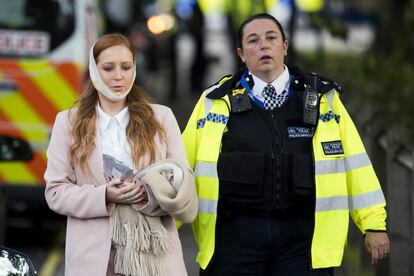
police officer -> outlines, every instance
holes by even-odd
[[[199,212],[193,228],[199,250],[197,261],[201,267],[200,275],[266,275],[333,275],[334,268],[341,265],[347,234],[349,215],[365,236],[365,243],[374,264],[389,253],[389,243],[386,231],[385,200],[379,183],[361,140],[353,123],[339,98],[340,88],[335,82],[313,75],[303,74],[295,67],[288,67],[283,63],[289,47],[282,26],[275,18],[268,14],[256,14],[242,23],[238,32],[238,54],[247,68],[231,77],[225,77],[205,91],[194,109],[183,135],[189,161],[195,172],[197,189],[199,197]]]

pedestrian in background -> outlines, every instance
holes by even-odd
[[[91,81],[77,103],[77,107],[62,112],[57,115],[47,153],[48,162],[45,174],[46,186],[45,196],[49,207],[56,212],[67,216],[67,224],[65,258],[65,275],[187,275],[181,246],[175,224],[175,218],[188,223],[196,217],[197,203],[192,173],[188,166],[178,124],[171,110],[164,106],[149,103],[140,89],[134,86],[135,70],[134,48],[125,36],[118,34],[107,34],[98,39],[91,50],[89,70]]]
[[[235,275],[274,276],[334,275],[334,267],[340,267],[346,242],[350,214],[354,222],[365,236],[365,243],[374,264],[389,253],[389,243],[386,231],[386,221],[385,200],[379,183],[359,135],[340,98],[341,88],[333,81],[314,75],[303,74],[298,68],[285,65],[288,43],[281,24],[269,14],[255,14],[242,23],[238,31],[238,55],[247,68],[231,77],[226,76],[205,91],[195,107],[183,134],[188,159],[195,172],[199,204],[198,216],[193,225],[194,235],[199,248],[197,260],[201,268],[200,275]]]

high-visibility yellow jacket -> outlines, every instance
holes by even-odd
[[[313,139],[313,150],[316,192],[315,209],[315,222],[311,250],[312,268],[319,268],[340,266],[342,259],[348,231],[349,214],[363,234],[368,230],[386,230],[386,220],[385,201],[380,185],[356,128],[341,101],[337,90],[333,89],[320,97],[320,115]],[[219,181],[217,171],[217,162],[221,147],[221,140],[228,120],[230,104],[227,95],[219,99],[210,99],[205,96],[230,79],[226,76],[218,83],[205,91],[196,105],[183,133],[183,137],[190,166],[194,169],[196,177],[196,187],[199,198],[199,208],[198,215],[192,226],[195,238],[199,248],[197,260],[201,268],[205,269],[213,256],[215,244],[215,232],[219,191]],[[323,149],[323,145],[333,141],[341,141],[343,153],[326,155]]]
[[[319,11],[323,8],[324,4],[324,0],[296,0],[295,3],[298,7],[301,10],[305,12],[315,12]]]

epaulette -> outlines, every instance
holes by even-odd
[[[333,80],[320,75],[317,75],[318,81],[319,79],[320,86],[320,88],[318,84],[318,88],[317,91],[323,94],[324,94],[334,89],[337,91],[341,94],[343,93],[343,89],[337,82]]]
[[[228,75],[223,76],[220,80],[211,86],[210,87],[214,86],[215,85],[221,84],[220,86],[213,90],[205,96],[209,99],[218,99],[224,97],[232,88],[237,87],[241,77],[243,73],[243,71],[241,71],[237,73],[234,76]]]
[[[206,93],[210,93],[213,91],[211,91],[213,87],[221,84],[228,81],[228,80],[232,78],[232,75],[231,74],[227,74],[227,75],[222,76],[218,81],[210,85],[205,89],[203,91],[204,94],[206,91],[210,91],[208,92]]]
[[[342,94],[343,92],[343,88],[335,81],[326,77],[320,75],[316,73],[304,73],[299,67],[288,65],[289,70],[293,76],[296,81],[295,80],[293,84],[297,88],[302,90],[304,88],[304,84],[306,86],[312,85],[313,81],[313,76],[316,75],[317,79],[317,86],[316,88],[318,92],[324,94],[334,89],[340,93]]]
[[[228,75],[225,75],[218,80],[217,82],[210,86],[210,87],[213,86],[214,86],[221,83],[225,82],[229,79],[233,77],[232,76],[231,74],[226,74]]]

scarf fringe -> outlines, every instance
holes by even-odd
[[[115,273],[123,274],[127,276],[131,275],[148,276],[162,276],[166,275],[166,270],[161,260],[164,253],[171,251],[171,239],[167,231],[163,225],[160,217],[152,217],[146,216],[136,211],[130,206],[122,205],[118,205],[113,215],[112,240],[116,249],[115,260]]]
[[[163,227],[156,227],[156,225],[162,224],[160,218],[154,217],[145,217],[146,220],[150,229],[150,238],[148,239],[150,242],[150,252],[156,256],[160,256],[166,252],[171,252],[171,240],[167,230]]]
[[[127,239],[125,230],[122,223],[119,210],[116,210],[119,208],[116,208],[114,213],[113,216],[113,221],[112,234],[111,232],[112,237],[112,241],[116,244],[121,246],[125,246],[126,242]]]

